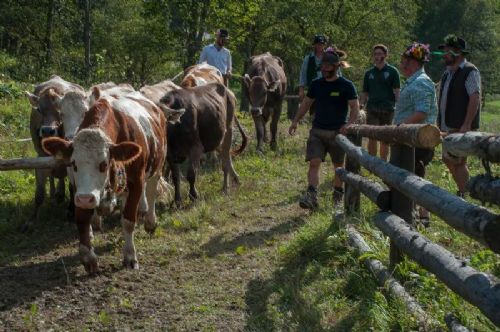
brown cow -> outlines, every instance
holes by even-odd
[[[69,92],[73,92],[84,93],[83,87],[65,80],[54,74],[48,81],[36,85],[33,93],[25,92],[32,106],[30,118],[30,132],[35,150],[38,156],[47,156],[41,145],[41,141],[43,137],[49,137],[53,136],[64,137],[64,132],[60,115],[60,106],[58,102],[59,98]],[[66,168],[64,166],[53,169],[35,169],[36,186],[34,208],[32,214],[22,228],[23,231],[29,230],[39,218],[39,211],[40,207],[43,203],[46,193],[45,186],[47,178],[49,178],[50,190],[50,197],[55,197],[59,201],[63,201],[65,192],[64,179],[66,175]],[[58,187],[55,191],[54,181],[54,177],[58,178]],[[68,219],[72,219],[72,212],[68,209]]]
[[[186,159],[190,160],[187,176],[190,186],[189,196],[193,201],[199,197],[195,187],[196,173],[203,153],[218,150],[221,159],[224,174],[223,191],[227,194],[228,186],[228,175],[231,174],[233,182],[239,183],[238,176],[233,167],[231,154],[236,155],[242,152],[247,144],[247,137],[235,115],[235,107],[236,99],[233,93],[221,83],[211,83],[206,85],[189,89],[174,90],[166,94],[161,100],[163,110],[167,112],[174,110],[186,110],[177,122],[168,122],[168,149],[167,160],[172,173],[175,189],[175,201],[178,207],[181,203],[180,186],[180,173],[179,164]],[[236,151],[230,152],[233,132],[232,125],[234,119],[243,139],[241,147]]]
[[[125,96],[111,102],[104,98],[97,98],[101,94],[96,88],[93,93],[97,100],[85,115],[83,122],[72,142],[59,138],[47,138],[42,141],[44,150],[51,155],[60,156],[72,164],[75,181],[75,218],[79,233],[80,242],[79,251],[81,260],[88,273],[97,272],[97,260],[91,242],[89,225],[94,209],[98,207],[103,195],[108,188],[121,195],[126,201],[124,205],[121,220],[125,242],[123,253],[124,257],[123,264],[129,268],[139,268],[134,244],[133,233],[138,217],[145,217],[144,228],[150,233],[154,232],[156,226],[155,215],[155,201],[166,153],[166,122],[162,111],[153,103],[138,93],[132,98]]]
[[[215,67],[203,62],[204,63],[194,65],[189,67],[185,70],[185,76],[180,85],[184,88],[190,88],[205,85],[209,83],[219,83],[224,84],[224,80],[222,75],[220,71]]]
[[[251,108],[251,113],[255,124],[257,139],[257,150],[262,152],[262,147],[263,141],[268,141],[267,128],[267,123],[271,117],[270,129],[271,133],[271,138],[270,145],[272,150],[277,149],[277,130],[282,108],[282,104],[286,90],[287,80],[283,68],[283,62],[279,57],[273,56],[268,52],[264,54],[252,57],[250,65],[243,79],[243,90],[250,102]]]

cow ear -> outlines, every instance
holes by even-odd
[[[181,83],[181,87],[186,88],[188,88],[196,86],[196,84],[195,80],[192,75],[189,75],[185,77]]]
[[[250,87],[251,79],[249,75],[247,74],[245,74],[243,78],[244,83],[248,89]]]
[[[25,93],[29,101],[33,108],[37,108],[38,107],[39,97],[27,91],[25,91]]]
[[[140,156],[142,149],[139,145],[133,142],[121,142],[123,143],[115,144],[111,145],[110,150],[110,158],[116,161],[123,162],[124,164],[128,164],[132,162]]]
[[[42,139],[42,147],[44,151],[48,154],[60,159],[63,159],[69,161],[73,151],[72,143],[68,141],[58,137],[50,137]]]
[[[267,86],[268,91],[269,91],[273,92],[277,90],[281,84],[281,82],[278,78],[278,80],[268,83]]]
[[[101,96],[101,90],[98,88],[100,87],[94,86],[92,90],[92,95],[95,101],[99,100],[99,99]]]

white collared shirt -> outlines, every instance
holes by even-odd
[[[200,58],[198,63],[206,62],[211,65],[217,68],[224,75],[232,71],[232,61],[230,52],[227,48],[223,47],[219,50],[213,43],[204,47],[201,53]]]

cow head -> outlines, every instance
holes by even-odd
[[[72,140],[76,134],[78,128],[82,122],[85,114],[89,110],[89,105],[87,96],[83,92],[75,91],[70,91],[65,94],[59,101],[61,110],[60,115],[65,134],[65,139]]]
[[[60,108],[61,110],[60,101],[62,96],[52,88],[47,88],[42,90],[39,96],[26,92],[28,98],[32,106],[32,111],[40,113],[40,127],[37,128],[40,137],[62,136],[62,126],[60,114]]]
[[[163,112],[168,122],[173,123],[179,122],[181,117],[185,112],[185,108],[181,108],[181,106],[174,96],[175,90],[174,91],[168,92],[165,96],[160,99],[160,103],[159,105]]]
[[[257,116],[262,114],[262,111],[267,101],[267,96],[268,92],[273,92],[277,90],[281,84],[281,80],[276,80],[271,82],[267,82],[265,78],[261,76],[254,76],[252,79],[247,73],[243,78],[246,89],[248,91],[248,95],[251,107],[251,111],[252,115]]]
[[[75,194],[74,198],[75,206],[84,209],[95,209],[99,204],[102,196],[109,182],[109,166],[113,161],[120,162],[126,165],[132,162],[140,156],[142,150],[140,146],[133,142],[124,142],[117,144],[113,144],[107,135],[100,128],[92,128],[88,129],[83,129],[79,131],[72,142],[57,137],[47,138],[42,141],[42,146],[45,152],[51,155],[65,159],[71,166],[73,171],[75,183]]]

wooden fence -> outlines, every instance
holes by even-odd
[[[381,210],[372,218],[373,224],[390,238],[389,263],[391,270],[402,260],[402,254],[406,255],[435,276],[454,292],[477,308],[497,326],[500,327],[500,280],[491,274],[478,271],[468,265],[466,261],[420,234],[414,227],[413,212],[415,204],[425,208],[440,218],[450,226],[482,244],[496,253],[500,253],[500,215],[495,214],[483,207],[472,204],[440,188],[428,181],[414,174],[414,148],[433,148],[441,143],[440,133],[437,127],[429,125],[408,125],[379,127],[364,125],[356,125],[349,129],[347,137],[339,134],[335,139],[346,153],[347,158],[345,169],[336,169],[337,174],[345,182],[344,215],[347,221],[352,214],[360,213],[360,192],[369,198]],[[443,146],[452,156],[461,157],[472,154],[481,157],[484,162],[500,162],[500,136],[482,133],[448,135],[443,142]],[[409,311],[415,315],[420,325],[427,326],[437,324],[392,276],[380,261],[370,258],[363,262],[372,272],[381,285],[386,286],[391,294],[402,299]],[[487,175],[470,179],[469,188],[475,188],[472,196],[494,204],[500,204],[499,181],[494,178],[487,167]],[[389,163],[370,155],[361,146],[361,137],[366,137],[383,141],[391,144],[391,159]],[[361,254],[371,251],[353,225],[348,223],[347,230],[350,245],[358,249]],[[379,178],[390,188],[387,189],[379,183],[359,175],[361,165]],[[444,318],[450,329],[467,331],[453,315],[449,314]]]

